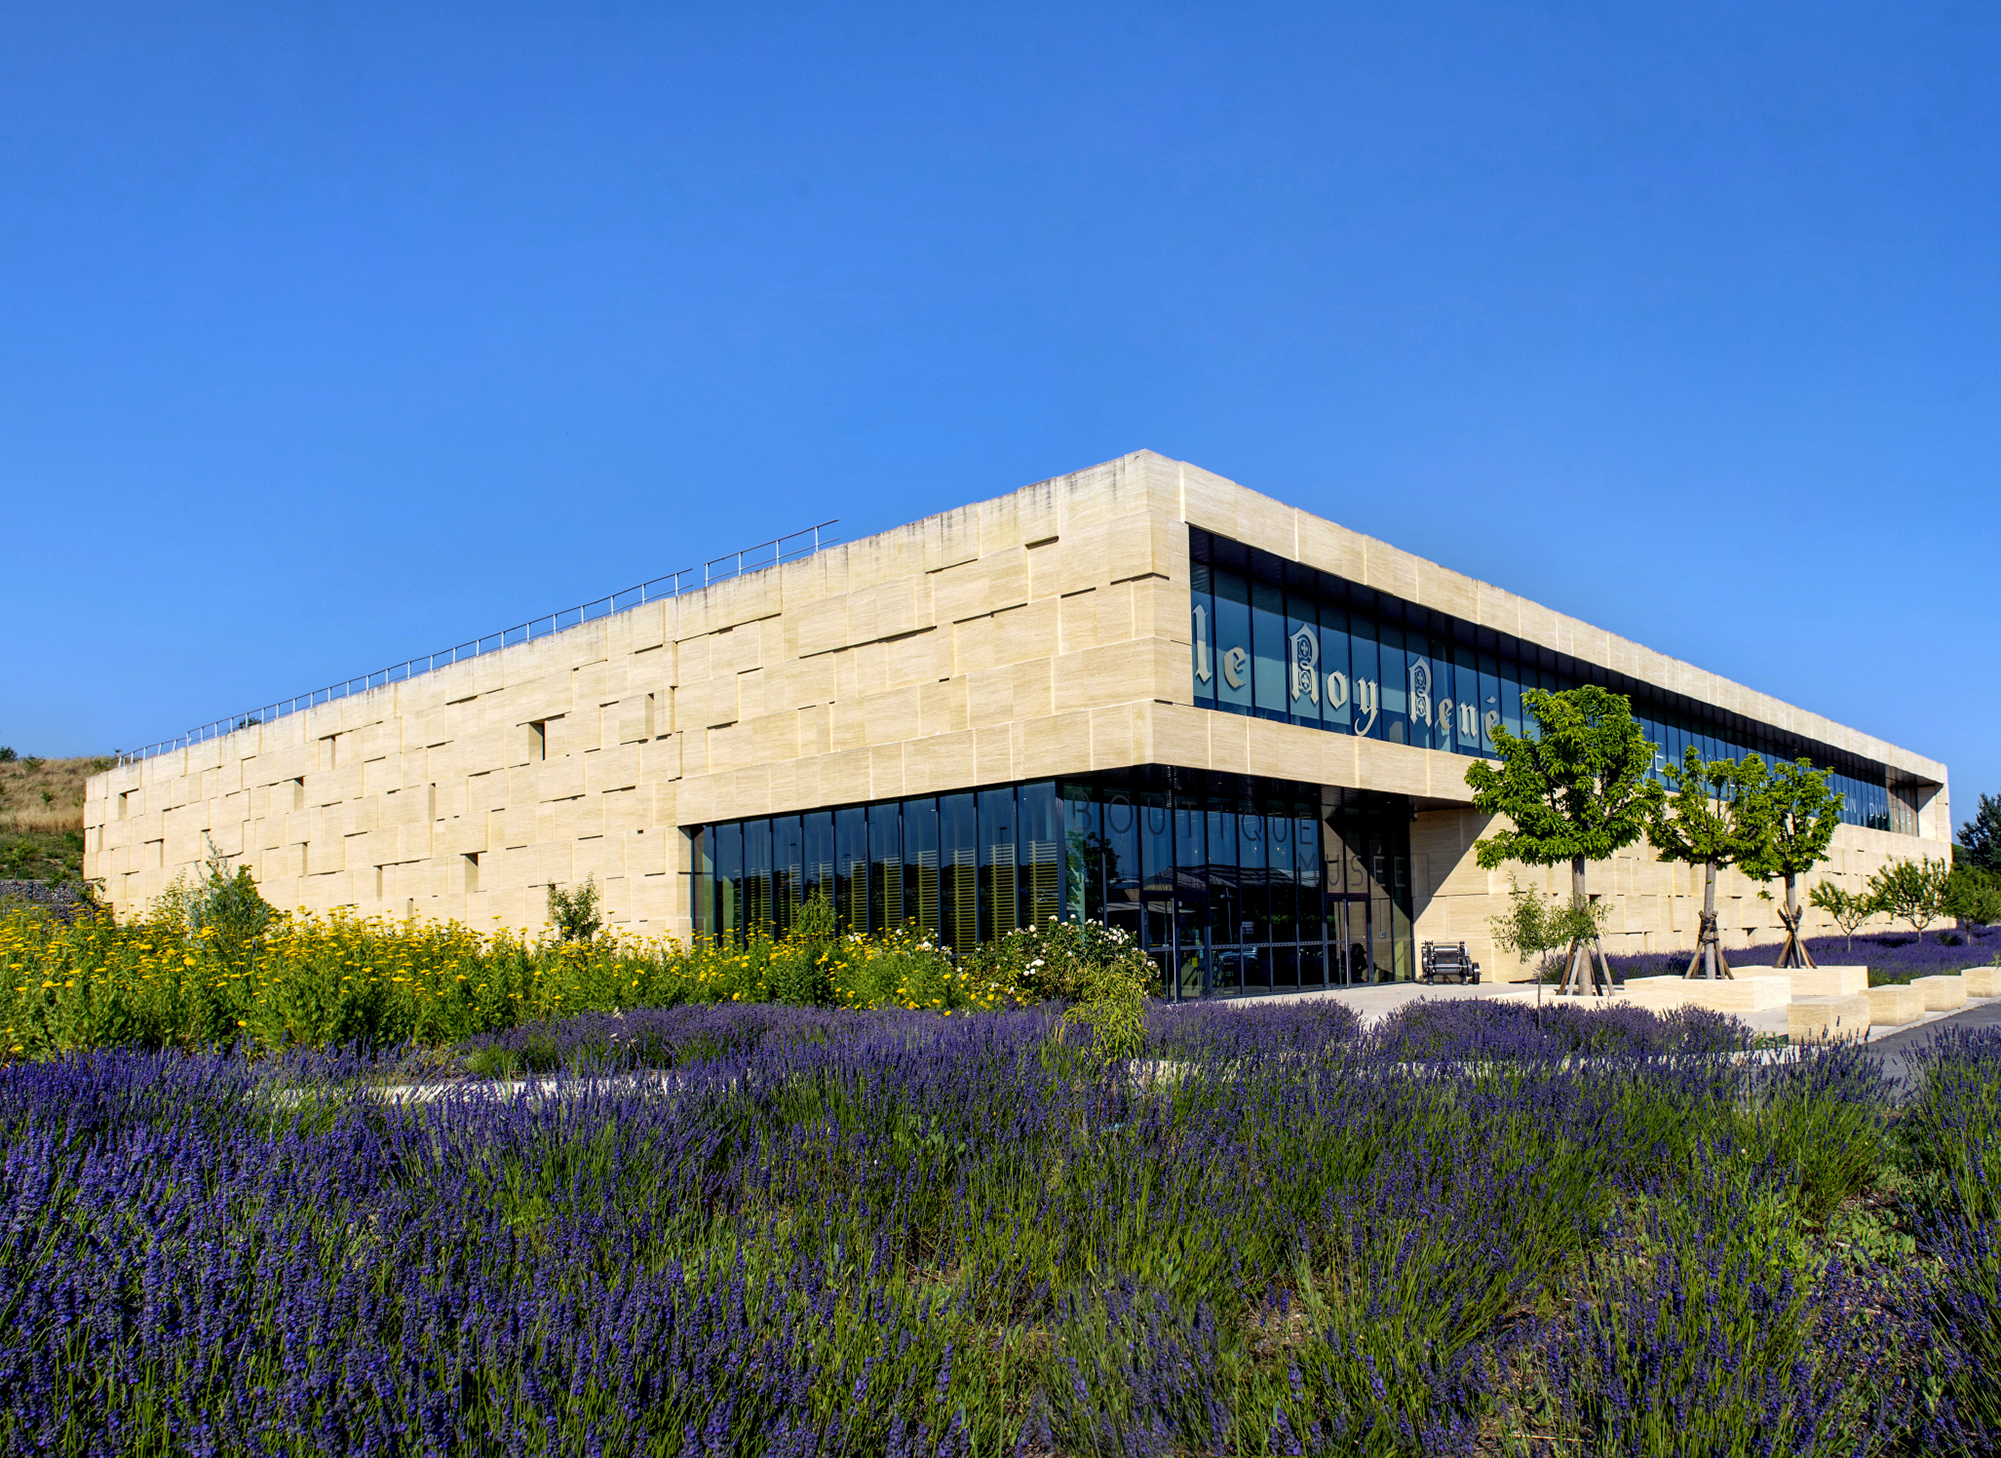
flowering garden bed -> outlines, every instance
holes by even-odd
[[[1932,930],[1921,939],[1909,932],[1859,933],[1851,939],[1840,935],[1807,937],[1805,942],[1818,964],[1829,966],[1868,966],[1872,985],[1943,973],[1957,973],[1974,966],[1993,964],[2001,957],[2001,926]],[[1683,951],[1612,955],[1609,960],[1623,978],[1685,974],[1692,952]],[[1732,968],[1754,972],[1772,969],[1781,949],[1775,943],[1726,949]]]
[[[2001,1036],[1957,1035],[1938,1045],[1915,1101],[1895,1106],[1863,1051],[1830,1047],[1773,1068],[1710,1055],[1746,1046],[1743,1027],[1721,1018],[1418,1003],[1365,1034],[1340,1006],[1154,1009],[1143,1057],[1176,1062],[1180,1077],[1153,1081],[1093,1057],[1053,1013],[709,1007],[539,1023],[459,1049],[465,1062],[508,1046],[562,1072],[672,1066],[673,1080],[582,1079],[560,1100],[497,1096],[475,1078],[428,1104],[385,1104],[382,1062],[316,1053],[244,1058],[109,1050],[1,1071],[0,1442],[9,1451],[283,1453],[1806,1453],[1988,1451],[1994,1439]]]

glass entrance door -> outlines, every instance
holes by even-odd
[[[1368,897],[1343,895],[1329,898],[1327,936],[1330,982],[1344,986],[1363,985],[1377,980],[1371,957],[1370,908]]]

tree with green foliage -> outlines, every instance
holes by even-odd
[[[1512,956],[1525,965],[1532,959],[1539,959],[1566,943],[1554,925],[1556,911],[1536,888],[1521,886],[1511,874],[1507,911],[1489,918],[1490,933],[1496,950]]]
[[[602,929],[601,893],[592,875],[582,886],[567,891],[552,883],[547,890],[548,914],[562,942],[588,942]]]
[[[1649,820],[1647,836],[1659,859],[1697,865],[1704,868],[1704,897],[1696,947],[1684,976],[1728,979],[1733,976],[1721,944],[1716,907],[1717,872],[1722,867],[1738,863],[1759,848],[1755,835],[1746,825],[1746,811],[1764,785],[1765,763],[1754,753],[1741,759],[1705,760],[1693,745],[1686,747],[1681,765],[1666,766],[1667,793]]]
[[[1891,862],[1872,875],[1868,884],[1870,893],[1885,911],[1910,925],[1921,943],[1925,928],[1946,913],[1951,867],[1943,860],[1925,858],[1919,861],[1904,859]]]
[[[1017,987],[1027,998],[1060,1000],[1069,1004],[1061,1020],[1059,1036],[1085,1038],[1093,1059],[1103,1063],[1136,1056],[1144,1044],[1147,1008],[1160,983],[1160,970],[1123,930],[1087,920],[1058,921],[1054,919],[1020,928],[967,953],[963,961],[979,980]]]
[[[2001,921],[2001,877],[1989,872],[1972,862],[1954,863],[1949,875],[1946,896],[1946,911],[1962,922],[1978,925],[1986,925]]]
[[[1956,859],[1993,875],[2001,875],[2001,794],[1991,795],[1983,792],[1979,796],[1975,817],[1961,825],[1956,838],[1963,854]]]
[[[1808,899],[1811,906],[1826,913],[1845,934],[1848,950],[1852,951],[1853,935],[1867,919],[1881,909],[1874,896],[1866,892],[1851,892],[1832,882],[1822,880],[1812,887]]]
[[[1775,762],[1754,794],[1749,797],[1742,820],[1756,847],[1739,861],[1741,870],[1759,883],[1782,877],[1785,900],[1780,915],[1787,935],[1776,968],[1813,967],[1815,963],[1799,931],[1803,913],[1797,895],[1798,879],[1826,859],[1828,848],[1840,820],[1844,796],[1829,783],[1829,774],[1804,759]]]
[[[1499,767],[1480,759],[1468,767],[1465,775],[1480,813],[1505,819],[1508,825],[1475,843],[1476,861],[1489,870],[1511,861],[1534,865],[1571,865],[1571,910],[1588,914],[1591,903],[1586,888],[1586,867],[1591,860],[1605,860],[1642,838],[1664,795],[1650,775],[1656,750],[1633,717],[1628,699],[1593,684],[1559,692],[1532,690],[1521,695],[1535,732],[1516,735],[1500,724],[1492,729]],[[1559,994],[1609,993],[1615,981],[1596,929],[1573,940]]]
[[[1525,963],[1576,942],[1593,940],[1601,933],[1606,911],[1601,902],[1589,901],[1581,908],[1518,883],[1511,877],[1508,910],[1488,921],[1495,948]]]

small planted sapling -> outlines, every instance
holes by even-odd
[[[1947,913],[1950,867],[1944,860],[1925,858],[1919,861],[1905,860],[1892,861],[1870,877],[1869,890],[1883,910],[1911,926],[1921,943],[1926,927]]]
[[[582,886],[566,891],[551,883],[547,892],[549,917],[563,942],[590,942],[602,927],[601,893],[592,875]]]
[[[1822,881],[1813,885],[1808,898],[1809,905],[1827,914],[1845,935],[1848,949],[1852,951],[1853,935],[1867,919],[1881,909],[1873,895],[1849,891],[1831,882]]]

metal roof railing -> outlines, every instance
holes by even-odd
[[[493,651],[523,643],[652,602],[706,588],[711,585],[813,555],[838,539],[821,535],[839,520],[833,519],[615,593],[474,639],[464,644],[212,722],[138,750],[116,752],[119,764],[136,762],[275,720],[296,712],[395,683]]]

